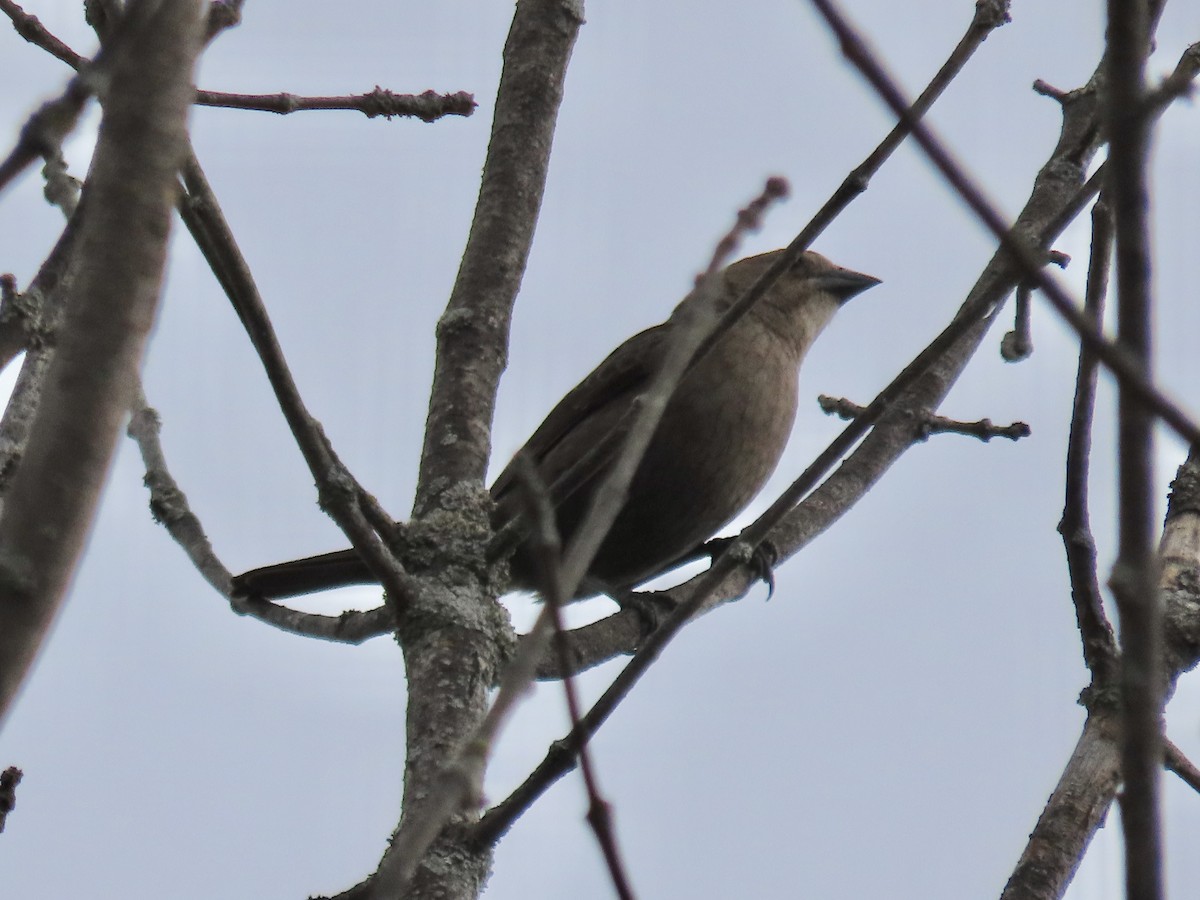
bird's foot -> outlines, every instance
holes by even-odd
[[[748,567],[756,577],[768,587],[768,601],[773,595],[775,590],[774,567],[778,560],[778,550],[770,540],[765,540],[748,551],[734,550],[739,563]],[[739,540],[735,537],[711,538],[702,545],[702,549],[714,561]]]
[[[677,603],[664,593],[651,591],[642,592],[623,591],[608,595],[620,606],[622,611],[632,611],[642,623],[642,632],[644,636],[653,633],[676,608]]]

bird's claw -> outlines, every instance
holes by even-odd
[[[772,598],[776,587],[773,570],[778,560],[778,550],[770,540],[765,540],[749,551],[748,557],[739,555],[738,561],[749,568],[758,580],[763,582],[768,588],[768,601]],[[736,541],[735,537],[711,538],[701,547],[714,561]]]
[[[624,611],[631,611],[638,616],[643,625],[643,635],[648,635],[654,632],[666,617],[676,608],[676,604],[667,595],[657,592],[639,592],[627,591],[618,596],[612,597]]]

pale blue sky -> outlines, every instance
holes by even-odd
[[[642,897],[951,900],[998,895],[1080,731],[1083,671],[1058,534],[1064,441],[1075,368],[1074,342],[1037,304],[1033,358],[1015,367],[999,361],[1000,326],[941,410],[954,418],[1028,421],[1034,436],[1017,444],[941,436],[913,449],[845,520],[782,568],[772,602],[760,591],[690,627],[599,735],[595,755],[636,889]],[[135,448],[124,443],[67,609],[0,740],[0,762],[27,772],[0,846],[0,868],[13,898],[296,898],[344,889],[374,868],[399,809],[404,677],[396,645],[385,637],[357,649],[309,642],[232,615],[149,516]],[[474,91],[477,115],[430,125],[336,113],[270,114],[198,109],[193,141],[257,278],[304,394],[352,470],[399,518],[408,515],[427,397],[434,333],[470,221],[511,4],[250,3],[242,27],[221,37],[203,60],[201,86],[243,92]],[[783,245],[891,125],[804,2],[729,3],[590,3],[569,76],[543,216],[518,306],[495,432],[495,465],[502,466],[557,398],[627,335],[668,315],[733,215],[771,173],[789,177],[794,193],[745,252]],[[340,546],[234,316],[186,234],[180,229],[145,379],[173,471],[233,571]],[[787,484],[840,428],[815,407],[818,392],[866,401],[950,318],[993,246],[913,149],[903,148],[815,249],[885,282],[844,309],[805,364],[798,427],[772,487]],[[1035,78],[1074,88],[1093,71],[1104,34],[1099,0],[1014,4],[1014,22],[993,34],[931,118],[1005,211],[1017,211],[1058,133],[1058,107],[1028,90]],[[1159,371],[1164,383],[1200,411],[1195,210],[1200,191],[1200,116],[1182,103],[1166,115],[1155,153]],[[487,900],[611,897],[576,778],[565,778],[500,844]],[[972,2],[845,3],[910,91],[921,87],[968,24]],[[0,198],[0,266],[26,284],[62,226],[32,174]],[[0,143],[65,82],[66,68],[0,28]],[[489,796],[503,798],[563,730],[561,691],[543,685],[508,730],[489,773]],[[1169,876],[1174,896],[1196,894],[1200,799],[1167,777]],[[1105,385],[1097,430],[1093,510],[1103,560],[1112,560],[1112,391]],[[1071,900],[1121,896],[1115,816],[1083,864]],[[1175,0],[1164,19],[1151,71],[1161,75],[1200,33],[1200,8]],[[1200,680],[1184,678],[1170,713],[1170,737],[1200,759]],[[81,52],[93,47],[77,2],[29,2],[27,8]],[[1079,222],[1058,245],[1076,258],[1065,279],[1078,288],[1086,266],[1087,228]],[[322,612],[376,604],[376,591],[364,589],[307,601]],[[69,147],[74,172],[84,173],[95,117]],[[584,694],[596,696],[617,671],[609,665],[583,679]],[[1162,440],[1162,493],[1183,451]]]

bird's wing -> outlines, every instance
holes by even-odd
[[[643,391],[656,370],[669,327],[664,323],[642,331],[620,345],[556,405],[519,452],[526,454],[535,464],[541,461],[582,423],[589,421],[607,407],[627,407]],[[499,498],[510,489],[516,477],[514,463],[510,462],[490,487],[493,498]]]

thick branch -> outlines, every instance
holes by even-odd
[[[1084,732],[1040,818],[1002,894],[1000,900],[1057,900],[1062,897],[1089,843],[1116,794],[1121,772],[1119,724],[1114,691],[1088,692],[1089,715]],[[1166,694],[1170,693],[1179,675],[1195,667],[1200,658],[1200,459],[1195,450],[1179,471],[1172,486],[1159,554],[1162,569],[1158,584],[1158,598],[1165,604],[1164,631]]]
[[[475,215],[452,294],[438,326],[438,348],[414,511],[419,517],[437,505],[443,492],[458,484],[482,485],[490,453],[490,429],[499,379],[505,365],[512,308],[521,282],[541,205],[567,64],[583,15],[581,0],[527,0],[518,4],[504,52],[504,66]]]
[[[87,195],[75,297],[63,324],[25,456],[15,476],[0,524],[0,711],[7,710],[63,598],[90,524],[123,417],[127,412],[145,340],[154,318],[164,263],[177,170],[186,146],[185,118],[190,104],[192,68],[203,37],[200,2],[132,3],[113,49],[111,78]]]
[[[521,282],[541,204],[567,64],[584,15],[581,0],[518,0],[505,48],[491,137],[475,214],[456,282],[438,328],[438,347],[414,512],[424,526],[455,515],[466,494],[480,495],[490,450],[490,428],[499,378],[504,367],[512,307]],[[465,853],[457,815],[441,832],[427,826],[426,804],[440,804],[445,796],[468,796],[470,785],[445,787],[445,763],[461,751],[483,718],[500,651],[493,609],[478,583],[452,585],[448,566],[418,615],[406,610],[397,623],[409,688],[407,749],[402,819],[378,869],[363,888],[371,898],[420,897],[475,897],[487,872],[490,853],[485,847]],[[458,817],[474,818],[474,807],[458,807]]]

